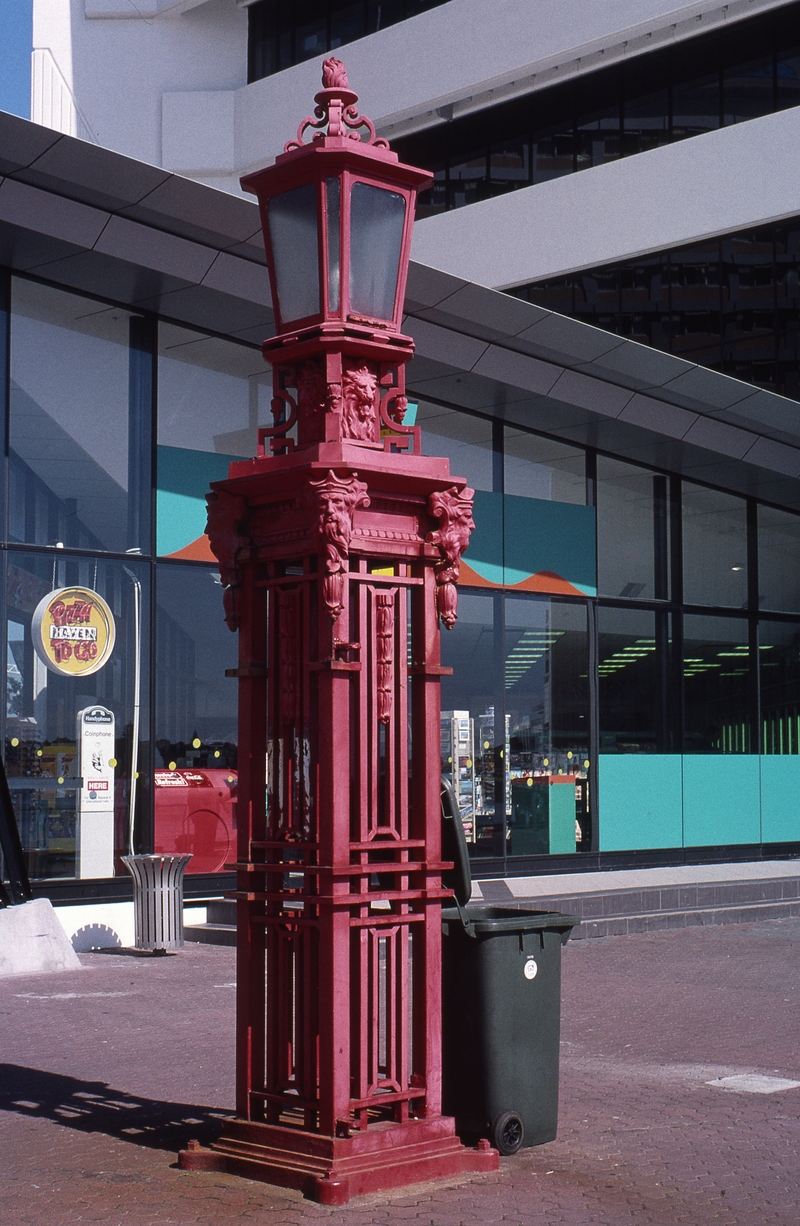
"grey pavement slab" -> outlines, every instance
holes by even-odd
[[[751,1074],[800,1081],[797,1019],[800,1002],[800,920],[789,920],[631,935],[571,943],[564,949],[561,1114],[558,1141],[503,1160],[498,1174],[445,1181],[357,1199],[342,1209],[324,1209],[293,1193],[230,1176],[178,1172],[174,1154],[191,1136],[208,1142],[233,1101],[234,950],[196,944],[171,957],[155,958],[124,951],[81,955],[81,971],[0,981],[0,1203],[8,1226],[196,1226],[261,1223],[265,1226],[377,1226],[408,1222],[420,1226],[562,1226],[797,1226],[800,1087],[771,1093],[724,1092],[707,1082]]]
[[[591,893],[612,890],[632,889],[725,882],[745,882],[772,879],[800,877],[800,859],[717,864],[680,865],[624,870],[555,874],[508,878],[504,880],[511,898],[554,897],[584,892]],[[473,902],[482,899],[482,883],[477,879],[473,886]],[[474,867],[474,877],[480,877],[479,861]],[[493,882],[486,881],[490,889]]]

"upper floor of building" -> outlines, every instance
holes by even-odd
[[[562,0],[446,0],[355,0],[307,0],[289,7],[262,0],[250,6],[236,0],[122,0],[35,0],[32,116],[37,122],[238,193],[238,176],[275,157],[306,111],[319,82],[321,57],[344,47],[351,79],[382,134],[393,140],[425,131],[438,149],[425,152],[438,165],[455,132],[485,126],[483,116],[517,103],[528,114],[534,99],[559,110],[558,97],[580,83],[583,101],[566,104],[566,112],[607,111],[614,69],[626,70],[674,47],[695,74],[706,72],[705,40],[724,35],[725,58],[748,59],[755,24],[769,31],[760,40],[786,42],[774,22],[789,21],[788,0],[730,0],[729,4],[644,0],[616,0],[591,6]],[[778,99],[764,103],[764,80],[756,83],[757,106],[737,100],[734,109],[761,114],[764,106],[786,105],[792,90],[784,69],[770,69],[781,82]],[[684,119],[687,130],[694,130],[696,99],[689,93]],[[497,137],[518,136],[518,117],[510,126]],[[725,80],[728,93],[737,87],[729,72]],[[698,108],[704,114],[712,105],[706,96]],[[568,116],[557,114],[556,127]]]

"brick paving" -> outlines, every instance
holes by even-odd
[[[293,1193],[229,1176],[178,1172],[174,1153],[192,1136],[208,1142],[232,1103],[233,951],[223,947],[188,946],[178,955],[158,959],[121,952],[82,955],[83,971],[0,981],[0,1208],[3,1226],[227,1226],[231,1222],[284,1226],[380,1226],[410,1222],[417,1226],[561,1226],[796,1226],[800,1218],[800,1088],[767,1095],[728,1092],[705,1085],[710,1079],[748,1071],[800,1080],[798,1031],[800,919],[602,938],[568,945],[564,952],[561,1130],[557,1142],[503,1160],[498,1174],[446,1181],[353,1200],[343,1209],[324,1209]]]

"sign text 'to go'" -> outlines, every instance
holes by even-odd
[[[93,590],[80,587],[65,587],[51,592],[40,601],[33,615],[32,632],[35,651],[48,668],[59,675],[72,676],[85,676],[96,672],[107,663],[113,650],[115,639],[115,625],[113,615],[107,603]]]

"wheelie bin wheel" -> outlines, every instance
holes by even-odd
[[[524,1138],[524,1122],[518,1113],[509,1110],[500,1113],[492,1123],[490,1131],[490,1140],[492,1145],[502,1155],[511,1155],[515,1153],[521,1148]]]

